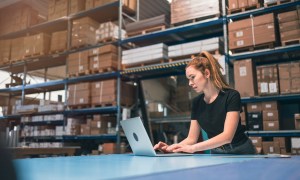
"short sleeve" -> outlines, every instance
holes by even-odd
[[[191,119],[193,120],[197,120],[198,118],[197,111],[199,104],[198,106],[199,102],[198,104],[198,98],[199,100],[198,96],[196,97],[192,100],[192,105],[191,109],[192,107],[191,114]]]
[[[239,92],[235,90],[234,90],[229,94],[227,102],[227,106],[225,107],[227,107],[226,112],[236,111],[240,112],[242,108],[241,107],[241,98]]]

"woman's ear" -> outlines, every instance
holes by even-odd
[[[210,71],[207,69],[205,69],[205,78],[209,79],[210,77]]]

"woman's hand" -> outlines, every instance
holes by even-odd
[[[176,153],[181,152],[189,153],[193,153],[197,150],[195,150],[195,146],[191,145],[175,144],[174,144],[170,146],[165,150]]]
[[[165,153],[169,153],[173,151],[167,151],[168,146],[169,147],[166,143],[159,141],[161,142],[157,143],[154,147],[154,150],[158,150],[164,152]]]

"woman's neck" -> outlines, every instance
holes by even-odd
[[[206,103],[210,103],[214,101],[217,97],[219,93],[220,90],[215,87],[212,83],[208,83],[208,85],[206,89],[204,89],[204,99]]]

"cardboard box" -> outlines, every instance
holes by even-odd
[[[262,137],[249,137],[255,147],[262,147]]]
[[[259,4],[259,0],[248,0],[248,6],[251,7],[249,6],[254,6],[258,4]]]
[[[278,111],[279,110],[264,110],[263,113],[263,121],[277,121],[279,120]]]
[[[105,143],[102,145],[103,149],[103,153],[106,154],[112,154],[116,153],[116,144],[114,143]]]
[[[300,78],[292,78],[291,81],[291,91],[292,93],[296,93],[300,92]]]
[[[71,0],[70,3],[70,9],[69,14],[72,14],[77,13],[81,11],[85,10],[85,0]]]
[[[298,11],[293,10],[295,11],[291,11],[283,13],[279,13],[278,16],[278,20],[280,24],[283,23],[293,21],[298,20],[300,19],[299,17],[300,15],[296,12]]]
[[[53,52],[61,52],[67,50],[67,31],[58,31],[60,32],[56,32],[52,33],[51,40],[50,51]]]
[[[300,36],[300,29],[296,29],[294,30],[283,32],[280,33],[281,37],[281,41],[283,42],[291,40],[298,39]]]
[[[248,130],[263,130],[263,128],[262,113],[260,112],[251,112],[253,113],[248,113],[247,120]]]
[[[292,137],[291,140],[291,147],[294,148],[300,148],[300,138],[298,137]]]
[[[81,135],[90,135],[91,134],[91,130],[89,125],[85,124],[82,124],[81,127]]]
[[[105,45],[98,48],[91,49],[89,53],[89,56],[97,56],[97,55],[109,53],[118,54],[118,49],[115,45],[109,44],[107,45]]]
[[[279,122],[277,121],[264,121],[263,124],[263,130],[268,131],[275,131],[279,130]]]
[[[270,65],[266,66],[261,66],[257,67],[257,76],[258,90],[258,94],[261,95],[274,95],[279,94],[279,89],[278,74],[277,65]]]
[[[89,51],[81,51],[81,52],[69,54],[68,58],[67,59],[68,73],[70,75],[80,73],[84,73],[88,71],[89,69],[89,61],[88,57],[89,55]]]
[[[290,70],[291,76],[289,77],[294,78],[300,78],[300,62],[291,62],[290,65]]]
[[[280,149],[281,148],[286,148],[286,141],[285,137],[274,137],[273,140],[275,142],[279,142]]]
[[[282,23],[279,24],[280,32],[284,32],[293,30],[300,29],[300,21],[298,20],[293,20],[295,21],[291,21]]]
[[[238,3],[239,8],[248,7],[248,0],[239,0]]]
[[[300,130],[300,114],[296,114],[294,115],[295,121],[295,128],[296,130]]]
[[[250,112],[261,112],[262,110],[262,104],[260,103],[247,103],[247,110],[248,114]]]
[[[277,101],[271,101],[267,102],[262,102],[262,110],[278,110],[278,106]]]
[[[242,98],[243,97],[252,97],[256,95],[257,95],[257,87],[255,70],[255,66],[251,59],[246,59],[248,60],[235,61],[234,64],[234,73],[235,85],[235,89],[238,90]],[[248,82],[246,83],[243,82]]]
[[[95,56],[90,57],[89,60],[90,61],[89,64],[90,65],[89,69],[93,71],[101,71],[99,72],[105,71],[103,72],[110,70],[117,70],[118,66],[118,58],[117,54],[109,53],[105,53],[107,54],[103,54]]]
[[[60,18],[66,16],[68,16],[68,11],[69,1],[61,0],[49,0],[48,3],[48,21],[49,21]]]
[[[24,39],[24,53],[23,51],[24,56],[42,55],[48,54],[50,47],[51,36],[47,34],[43,33],[41,33],[31,36],[26,36]]]
[[[271,141],[272,142],[263,142],[263,150],[264,154],[279,154],[280,152],[279,142],[275,142]]]

